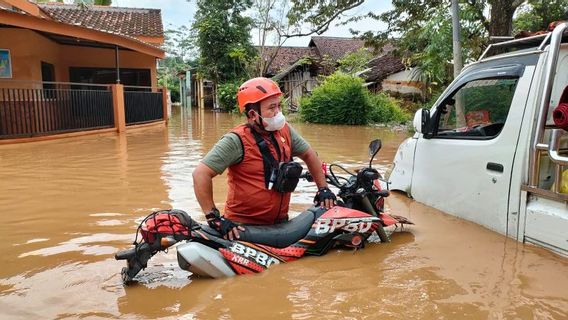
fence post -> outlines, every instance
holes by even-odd
[[[167,88],[165,87],[163,87],[161,91],[162,91],[162,99],[163,115],[163,119],[167,126],[168,120],[168,105]]]
[[[118,133],[122,133],[126,130],[125,115],[124,91],[124,86],[121,84],[111,84],[113,100],[114,116],[114,124],[116,129]]]

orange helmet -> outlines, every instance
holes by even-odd
[[[245,82],[240,86],[237,94],[237,98],[239,106],[239,109],[241,113],[245,110],[245,106],[250,103],[256,103],[273,96],[280,96],[282,93],[277,83],[270,79],[262,77],[258,77],[249,80]]]

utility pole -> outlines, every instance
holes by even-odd
[[[453,42],[453,52],[454,78],[458,76],[461,71],[463,67],[462,57],[461,42],[460,24],[459,17],[459,7],[458,0],[452,0],[451,9],[452,16]]]
[[[458,0],[452,0],[451,5],[453,37],[453,59],[454,75],[454,79],[459,75],[463,67],[462,57],[461,42],[461,37],[459,15],[459,5]],[[466,125],[466,121],[465,117],[463,104],[463,100],[459,92],[455,98],[456,124],[457,127],[462,127]]]

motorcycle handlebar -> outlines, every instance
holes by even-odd
[[[123,283],[127,284],[131,282],[138,273],[142,270],[146,268],[148,260],[158,251],[163,249],[160,241],[156,241],[151,244],[144,242],[136,244],[134,248],[129,249],[120,251],[115,254],[115,260],[127,260],[127,266],[122,269],[121,274]]]
[[[115,259],[118,260],[126,260],[134,256],[136,252],[136,248],[132,248],[130,249],[120,251],[115,254]]]
[[[326,181],[326,182],[336,187],[340,188],[342,185],[331,176],[332,175],[327,174],[325,175]],[[299,176],[300,179],[304,179],[308,181],[309,182],[314,182],[313,177],[309,172],[305,172]]]

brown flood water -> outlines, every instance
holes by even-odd
[[[132,131],[121,137],[114,135],[92,136],[18,145],[0,146],[0,207],[2,211],[0,229],[0,319],[101,318],[241,319],[262,318],[299,319],[568,319],[568,260],[539,248],[519,243],[474,224],[452,217],[395,193],[386,203],[393,213],[408,217],[417,224],[393,235],[389,244],[372,243],[358,252],[333,250],[323,257],[308,257],[292,263],[276,266],[261,274],[223,279],[194,279],[178,267],[174,250],[156,255],[140,275],[138,284],[124,288],[119,273],[123,263],[114,260],[114,252],[130,246],[139,220],[155,209],[173,207],[185,210],[198,220],[203,221],[193,194],[191,174],[194,167],[221,135],[242,120],[238,116],[205,112],[182,112],[176,108],[168,128],[158,127]],[[354,169],[365,164],[368,141],[380,137],[384,144],[376,163],[383,172],[406,134],[368,127],[332,126],[296,124],[297,130],[311,143],[324,161],[343,163]],[[297,213],[308,206],[316,188],[304,182],[293,196],[292,212]],[[226,190],[225,177],[215,179],[215,199],[221,207]]]

